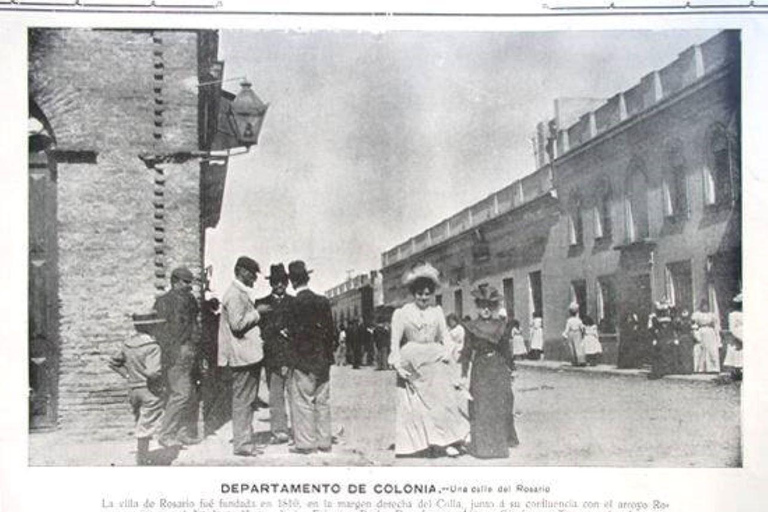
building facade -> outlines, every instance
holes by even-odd
[[[216,143],[222,97],[221,82],[223,63],[217,60],[218,36],[214,31],[35,29],[29,31],[29,220],[29,288],[30,422],[31,428],[53,428],[105,437],[120,435],[133,420],[126,410],[126,389],[120,377],[107,368],[106,359],[133,330],[130,313],[150,309],[157,294],[166,290],[172,268],[185,265],[202,278],[205,228],[218,223],[227,160],[203,157]]]
[[[654,302],[666,297],[679,309],[692,310],[705,298],[720,315],[724,327],[730,300],[741,289],[740,112],[740,33],[727,31],[681,53],[670,65],[645,75],[637,86],[619,93],[596,107],[592,103],[569,125],[558,117],[539,126],[537,155],[540,169],[508,188],[523,188],[519,203],[506,211],[491,209],[491,215],[473,216],[488,204],[497,204],[506,191],[501,191],[382,255],[385,301],[395,303],[405,299],[399,279],[416,260],[428,260],[444,273],[444,286],[436,293],[446,312],[467,313],[469,291],[479,283],[488,282],[503,292],[508,316],[518,318],[526,332],[533,310],[543,312],[547,358],[568,358],[562,335],[569,303],[579,302],[581,313],[591,315],[598,324],[607,362],[614,362],[627,315],[633,312],[646,319]],[[540,183],[537,194],[525,195],[526,180]],[[433,232],[449,234],[441,239],[431,236]]]
[[[368,274],[361,274],[349,279],[327,291],[326,295],[330,301],[335,325],[339,327],[362,320],[364,324],[369,325],[373,324],[375,308],[382,304],[381,275],[376,271],[372,271]]]

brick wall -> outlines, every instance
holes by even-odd
[[[162,165],[162,181],[138,156],[145,152],[165,153],[196,150],[198,141],[197,36],[196,32],[105,31],[85,30],[34,30],[30,32],[30,95],[50,121],[59,150],[96,152],[96,163],[58,163],[58,211],[60,346],[59,424],[65,431],[88,431],[90,437],[112,437],[126,435],[132,426],[123,380],[106,367],[106,358],[132,330],[129,314],[152,306],[159,282],[167,282],[172,267],[186,265],[199,275],[202,268],[202,230],[200,224],[200,166],[196,160]],[[163,202],[163,215],[156,215],[158,197]]]

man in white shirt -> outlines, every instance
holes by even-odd
[[[218,365],[230,367],[232,374],[232,413],[233,447],[235,455],[244,456],[254,456],[263,452],[254,444],[252,427],[253,415],[253,404],[257,397],[260,362],[263,358],[263,343],[258,324],[261,314],[269,310],[268,306],[260,306],[257,311],[250,297],[250,292],[260,271],[258,263],[250,258],[243,256],[237,260],[234,271],[235,279],[223,297],[221,318],[219,330]]]

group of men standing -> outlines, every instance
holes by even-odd
[[[361,318],[339,326],[339,336],[336,362],[341,366],[349,364],[355,369],[365,366],[375,365],[376,370],[385,370],[389,368],[388,361],[390,338],[388,322],[382,320],[373,325],[366,325]]]
[[[252,302],[250,292],[260,272],[259,263],[244,255],[237,260],[234,280],[222,299],[218,344],[218,365],[230,369],[232,376],[232,421],[234,454],[240,456],[254,456],[263,452],[254,438],[252,427],[254,404],[257,400],[262,366],[266,369],[270,398],[270,419],[273,443],[285,443],[292,439],[286,409],[286,400],[291,411],[293,446],[288,450],[294,453],[307,454],[317,451],[330,452],[332,445],[330,403],[330,367],[333,362],[334,327],[330,304],[326,298],[311,291],[308,287],[310,271],[302,260],[290,262],[287,273],[283,264],[272,265],[268,278],[273,292],[267,297]],[[295,297],[286,293],[289,281],[295,292]]]
[[[268,405],[258,398],[262,369],[266,371],[269,396],[271,444],[294,442],[289,451],[302,454],[331,450],[330,379],[335,331],[329,301],[308,288],[310,271],[302,260],[290,262],[287,273],[282,263],[271,266],[268,278],[272,291],[267,297],[253,300],[252,290],[260,271],[259,263],[244,255],[237,260],[234,270],[234,279],[221,301],[217,345],[216,364],[229,370],[231,386],[233,443],[235,456],[255,456],[262,452],[262,446],[255,440],[252,424],[255,409]],[[155,393],[150,407],[146,404],[137,406],[137,424],[147,423],[142,431],[142,452],[146,451],[147,439],[153,430],[163,448],[178,448],[198,442],[198,419],[199,403],[197,392],[198,369],[202,360],[204,369],[210,358],[201,358],[200,308],[192,292],[193,274],[189,269],[180,266],[171,273],[171,289],[156,299],[152,314],[142,316],[142,325],[134,321],[140,331],[150,333],[152,340],[141,338],[142,343],[156,342],[160,370],[150,370],[145,356],[137,353],[140,376],[136,378],[136,388],[152,382],[156,373],[163,384],[162,398]],[[125,376],[126,357],[121,356],[110,365]],[[295,297],[286,293],[289,282],[295,291]],[[288,423],[288,407],[290,411],[292,429]],[[139,420],[139,416],[153,420]]]

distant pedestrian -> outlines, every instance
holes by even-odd
[[[740,293],[732,300],[732,310],[729,314],[728,319],[728,326],[730,338],[725,358],[723,365],[730,369],[730,375],[733,381],[741,381],[743,369],[743,326],[742,303],[742,294]]]
[[[469,453],[479,458],[505,458],[509,456],[509,448],[518,445],[519,441],[514,423],[514,397],[512,389],[512,372],[515,367],[510,345],[512,322],[507,322],[498,316],[501,297],[498,290],[490,286],[481,286],[472,292],[478,312],[478,318],[466,324],[467,337],[462,353],[462,375],[464,379],[469,375],[468,387],[471,398],[469,409],[471,431],[470,436]]]
[[[589,366],[595,366],[600,363],[603,351],[602,346],[599,340],[599,336],[598,327],[595,323],[594,319],[589,315],[585,315],[583,322],[584,324],[584,348],[586,361]]]
[[[509,323],[510,332],[509,332],[512,355],[515,360],[527,358],[528,352],[520,326],[520,322],[516,319],[511,319]],[[499,318],[506,319],[501,317]]]
[[[333,363],[333,348],[336,336],[331,307],[328,299],[311,291],[308,287],[310,272],[303,261],[298,260],[290,263],[288,267],[289,279],[296,293],[289,315],[288,333],[293,342],[294,366],[290,384],[292,420],[295,446],[288,449],[291,453],[308,454],[316,451],[331,452],[332,446],[330,396],[330,368]]]
[[[135,436],[137,440],[136,465],[150,465],[149,452],[150,440],[160,426],[163,413],[163,383],[161,347],[156,340],[157,329],[166,322],[154,312],[148,314],[134,314],[132,320],[136,332],[122,343],[120,348],[110,359],[107,365],[125,379],[129,388],[129,399],[135,419]]]
[[[197,425],[199,402],[194,376],[200,361],[200,327],[198,322],[199,306],[191,291],[192,283],[194,279],[192,272],[186,267],[178,267],[171,272],[171,289],[156,299],[154,309],[161,318],[166,319],[162,329],[158,331],[158,341],[162,348],[163,362],[166,390],[166,403],[162,426],[158,435],[160,444],[166,447],[195,444],[199,442]]]
[[[576,302],[572,302],[569,306],[569,318],[567,319],[565,329],[562,335],[566,341],[571,353],[572,363],[575,366],[586,366],[583,338],[584,332],[584,327],[582,321],[579,316],[579,306]]]
[[[530,327],[530,343],[529,358],[533,360],[540,360],[543,352],[543,319],[541,313],[538,311],[534,311]]]
[[[647,331],[640,317],[637,313],[631,312],[624,319],[619,339],[617,367],[621,369],[640,368],[644,362],[645,358],[645,335]]]
[[[465,329],[461,324],[457,316],[453,313],[447,315],[446,320],[450,335],[449,342],[447,345],[451,358],[454,363],[458,363],[465,340]]]
[[[351,351],[351,362],[353,369],[359,369],[362,364],[364,338],[365,336],[365,328],[361,318],[357,318],[352,321],[347,333],[347,338]]]
[[[337,345],[335,352],[335,361],[338,366],[347,366],[348,362],[347,351],[347,336],[345,324],[343,322],[339,324],[338,332]]]
[[[675,374],[679,372],[678,364],[680,359],[679,354],[679,341],[672,317],[671,305],[665,300],[656,303],[654,312],[649,319],[649,330],[652,341],[652,357],[651,372],[648,377],[652,379],[664,377],[664,375]]]
[[[363,333],[362,332],[363,338],[362,348],[363,354],[363,364],[366,366],[373,366],[375,363],[375,345],[373,337],[374,329],[374,325],[364,320]]]
[[[682,308],[682,311],[674,316],[674,326],[679,344],[679,349],[678,372],[682,374],[691,374],[694,370],[694,347],[696,343],[693,336],[693,329],[690,312],[687,308]]]
[[[289,376],[293,363],[293,347],[288,335],[289,316],[293,302],[295,298],[286,292],[288,281],[288,275],[283,264],[279,263],[270,266],[270,273],[267,278],[272,289],[271,294],[256,301],[254,306],[266,305],[271,309],[262,315],[259,324],[264,342],[264,356],[263,365],[265,369],[269,394],[271,444],[281,444],[290,441],[286,403],[288,396],[288,384]]]
[[[222,367],[229,367],[232,375],[232,411],[233,453],[239,456],[255,456],[264,452],[254,443],[252,423],[254,411],[253,404],[257,397],[260,363],[263,358],[263,342],[258,324],[262,314],[269,311],[269,306],[262,305],[257,309],[251,300],[250,293],[260,271],[259,263],[248,257],[242,256],[237,260],[234,271],[235,278],[223,298],[219,334],[218,364]]]
[[[694,337],[698,344],[694,348],[694,367],[696,372],[701,373],[719,373],[720,367],[719,350],[722,345],[720,335],[720,323],[716,314],[710,312],[708,299],[702,299],[698,310],[693,314],[692,319],[694,327]]]
[[[374,329],[373,336],[376,352],[376,370],[382,371],[388,369],[389,346],[390,338],[390,329],[389,324],[384,320],[380,320],[376,325]]]

